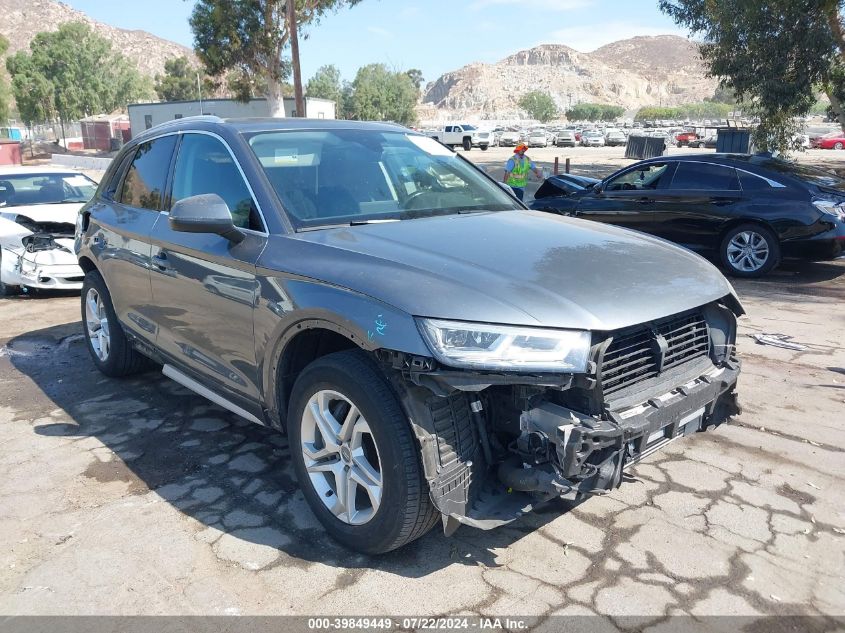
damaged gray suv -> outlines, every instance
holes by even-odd
[[[719,424],[738,411],[735,388],[740,366],[735,354],[736,318],[744,312],[728,281],[705,259],[661,240],[610,226],[528,210],[482,171],[433,140],[396,125],[318,120],[227,120],[199,116],[148,129],[122,149],[79,217],[74,249],[85,272],[81,314],[93,363],[108,376],[123,376],[159,363],[167,376],[238,415],[288,434],[294,469],[310,507],[329,533],[347,546],[368,553],[388,552],[422,536],[440,520],[447,535],[463,523],[484,530],[506,524],[552,498],[579,499],[619,487],[625,468],[673,440]]]

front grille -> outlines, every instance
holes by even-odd
[[[677,316],[654,324],[646,325],[614,335],[603,355],[598,372],[602,393],[605,399],[656,377],[665,372],[708,355],[710,347],[710,337],[707,323],[701,314],[697,312]]]

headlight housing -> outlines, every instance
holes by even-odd
[[[820,199],[815,199],[813,202],[814,206],[823,213],[841,221],[845,221],[845,203],[830,200]]]
[[[445,365],[462,368],[487,370],[582,373],[586,372],[591,343],[591,332],[580,330],[560,330],[451,321],[420,318],[417,324],[428,346],[437,360]]]

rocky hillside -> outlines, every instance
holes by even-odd
[[[647,105],[675,105],[698,101],[713,95],[717,81],[706,76],[695,45],[685,38],[668,36],[638,37],[609,44],[591,53],[582,53],[563,45],[543,45],[516,53],[494,64],[475,63],[444,75],[427,86],[423,99],[423,111],[428,115],[436,110],[438,117],[479,116],[486,118],[516,118],[522,115],[516,103],[522,95],[532,90],[542,90],[550,93],[562,110],[572,102],[594,102],[618,105],[631,109]]]
[[[56,30],[60,24],[72,21],[81,21],[87,23],[96,33],[110,41],[114,49],[120,52],[133,62],[142,73],[151,76],[164,72],[164,64],[167,59],[185,55],[192,58],[193,54],[190,49],[140,30],[125,30],[100,23],[65,4],[54,0],[0,0],[0,32],[10,41],[9,54],[29,48],[29,43],[38,32]]]

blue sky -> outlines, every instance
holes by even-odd
[[[420,68],[426,81],[435,80],[441,74],[475,61],[494,62],[514,52],[543,43],[562,43],[585,53],[613,41],[639,35],[686,34],[658,10],[656,0],[376,0],[363,0],[357,7],[342,9],[307,30],[307,37],[300,45],[303,77],[307,80],[322,64],[334,64],[339,67],[344,78],[352,80],[359,66],[381,61],[396,69]],[[106,0],[64,0],[68,4],[99,21],[123,28],[145,30],[161,37],[192,47],[192,39],[188,19],[194,4],[193,0],[145,0],[141,2]]]

